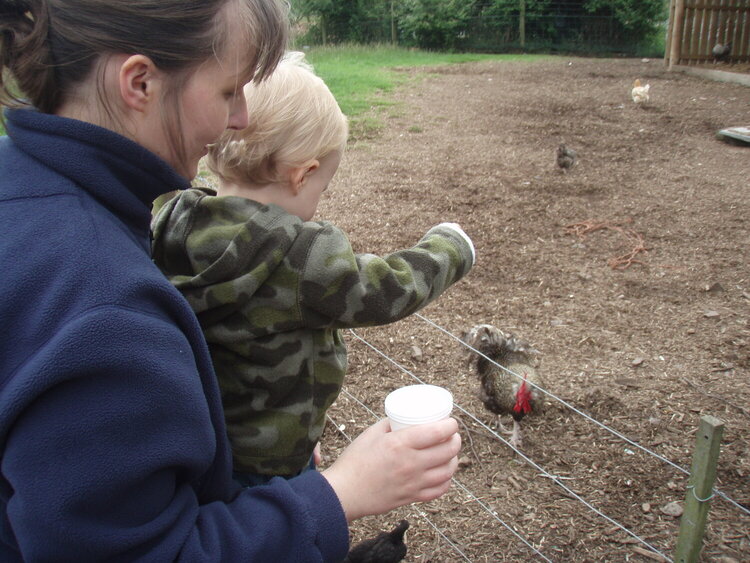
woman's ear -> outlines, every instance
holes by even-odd
[[[320,167],[319,160],[314,159],[305,163],[304,165],[290,169],[290,182],[294,195],[296,195],[300,192],[308,177]]]
[[[142,55],[131,55],[126,58],[119,68],[119,86],[121,96],[126,106],[140,112],[144,112],[150,102],[157,99],[157,74],[156,67],[149,57]]]

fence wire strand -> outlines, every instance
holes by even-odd
[[[670,460],[632,440],[614,429],[593,418],[561,398],[531,382],[525,382],[533,386],[551,398],[557,401],[577,414],[636,448],[654,457],[667,464],[686,475],[690,476],[690,471]],[[463,346],[471,350],[489,361],[494,365],[522,380],[522,376],[511,371],[464,342],[458,337],[429,319],[418,313],[413,315],[439,330],[458,342]],[[730,497],[725,493],[717,488],[713,488],[713,493],[734,506],[745,514],[750,515],[750,510]]]
[[[440,535],[465,561],[469,561],[471,563],[472,561],[446,534],[433,522],[429,518],[426,513],[413,506],[409,508],[420,517]],[[330,414],[326,414],[327,419],[331,422],[338,432],[342,434],[349,443],[352,443],[352,438],[346,434],[342,428],[334,420]],[[367,411],[377,419],[378,419],[378,415],[358,399],[343,388],[342,392],[364,407]]]
[[[570,495],[592,511],[629,535],[653,552],[661,556],[667,561],[672,562],[670,558],[628,528],[611,518],[589,503],[564,483],[559,476],[552,474],[548,472],[484,423],[459,405],[454,403],[455,407],[473,420],[510,448],[520,457],[530,465],[540,472],[542,476],[550,479]],[[406,368],[360,336],[350,328],[350,333],[373,350],[419,383],[426,383]],[[524,539],[524,543],[530,544]],[[372,412],[368,407],[368,411]]]
[[[513,528],[499,517],[496,512],[484,503],[464,485],[454,478],[450,480],[460,488],[491,516],[527,546],[543,559],[549,563],[553,563],[531,543]],[[382,418],[359,399],[345,389],[342,389],[342,393],[346,395],[361,406],[373,417],[377,420]],[[435,524],[430,521],[422,511],[418,513],[427,520],[458,552],[468,560],[469,560],[452,541],[439,530]],[[351,440],[337,425],[337,429],[351,442]],[[335,424],[335,422],[328,416],[329,420]]]

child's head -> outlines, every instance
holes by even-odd
[[[286,54],[275,70],[267,79],[246,85],[245,92],[249,116],[249,127],[239,131],[227,131],[218,142],[209,147],[208,166],[218,177],[222,186],[233,185],[251,190],[243,195],[267,203],[275,203],[308,220],[317,205],[318,192],[311,212],[295,210],[292,199],[312,195],[305,193],[305,182],[313,176],[323,177],[326,185],[335,172],[346,144],[348,129],[347,118],[341,111],[334,97],[322,79],[315,75],[310,64],[305,61],[303,53],[291,52]],[[288,188],[292,194],[282,192]]]
[[[8,106],[33,106],[42,112],[77,117],[141,140],[132,130],[131,112],[112,66],[135,55],[148,62],[143,76],[160,78],[157,124],[165,141],[165,152],[174,153],[170,163],[179,165],[192,156],[185,154],[185,122],[195,118],[182,108],[184,89],[209,61],[231,67],[241,85],[252,79],[260,80],[271,73],[284,51],[287,37],[287,14],[280,0],[5,0],[0,6],[0,31],[4,40],[0,43],[0,104]],[[212,140],[227,126],[225,115],[224,125]],[[78,108],[79,117],[70,107]]]

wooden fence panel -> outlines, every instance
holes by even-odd
[[[678,64],[689,65],[713,63],[712,48],[718,44],[725,45],[731,41],[730,63],[750,63],[750,0],[670,0],[669,11],[669,22],[667,34],[667,47],[665,51],[665,60],[669,65]]]
[[[695,21],[695,4],[692,2],[685,2],[685,20],[682,26],[682,45],[680,48],[680,52],[683,58],[687,59],[689,65],[693,58],[693,32]]]
[[[668,64],[670,60],[670,54],[672,43],[673,30],[675,7],[675,0],[670,0],[669,3],[667,32],[666,37],[664,57],[664,63]]]
[[[713,8],[718,4],[718,0],[711,0],[710,17],[709,25],[707,30],[706,39],[706,43],[711,46],[706,49],[706,55],[707,57],[711,56],[711,50],[716,43],[719,31],[719,12]]]

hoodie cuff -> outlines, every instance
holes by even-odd
[[[301,495],[308,499],[309,504],[308,511],[312,519],[317,523],[316,544],[319,548],[324,561],[342,561],[346,556],[349,549],[349,529],[344,510],[335,492],[326,479],[316,470],[309,470],[287,482]]]

